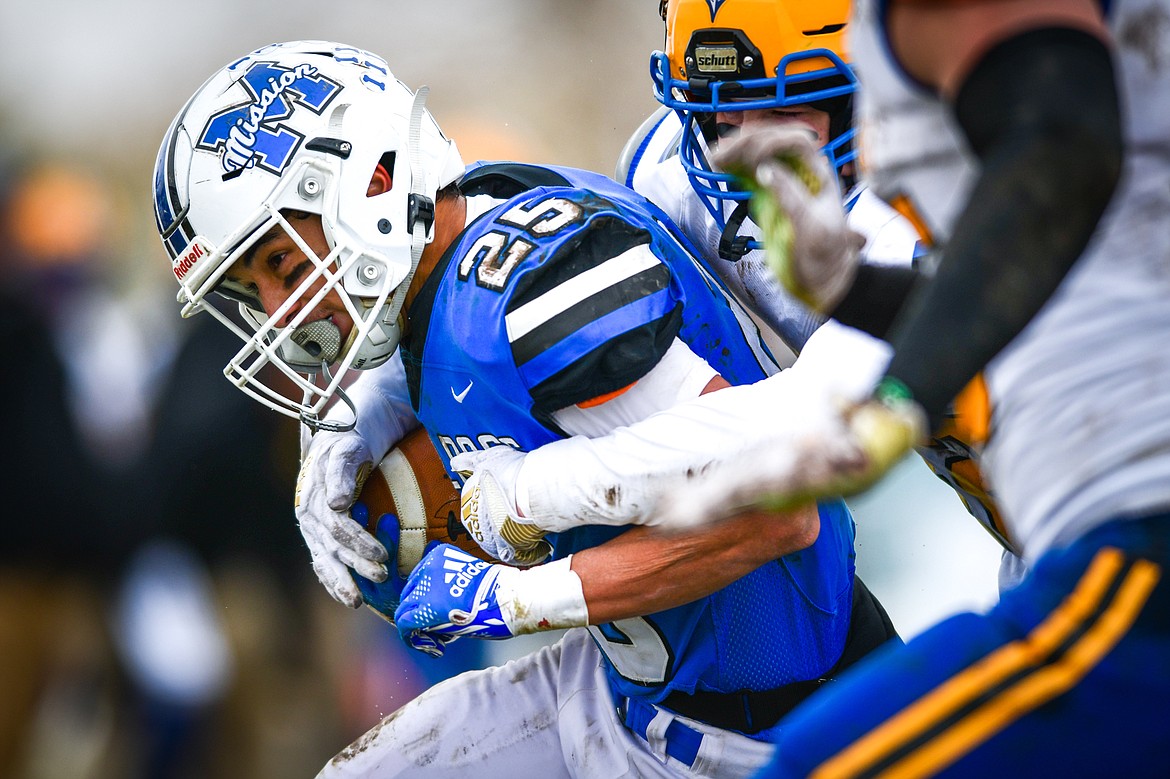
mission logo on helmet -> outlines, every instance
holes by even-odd
[[[492,560],[475,542],[459,521],[460,493],[448,477],[441,460],[424,428],[419,428],[409,434],[383,458],[367,479],[357,500],[368,512],[367,528],[373,535],[381,518],[386,515],[396,516],[399,522],[400,538],[397,560],[400,575],[406,577],[421,559],[427,546],[435,541],[453,544],[469,554],[485,560]]]

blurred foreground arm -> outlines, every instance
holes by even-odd
[[[549,443],[529,453],[505,451],[494,459],[454,457],[453,466],[466,462],[505,486],[506,502],[537,528],[557,533],[582,525],[693,525],[726,516],[746,504],[729,490],[714,506],[696,506],[676,514],[663,513],[660,501],[669,501],[688,482],[704,481],[709,473],[763,450],[780,455],[824,436],[825,425],[835,424],[837,403],[858,402],[868,394],[890,358],[887,344],[858,331],[829,322],[814,333],[794,366],[756,384],[728,387],[671,407],[597,438],[577,436]],[[845,447],[833,454],[860,463],[858,452]],[[754,497],[749,485],[744,494]]]
[[[1010,1],[993,3],[945,4],[894,3],[889,27],[897,50],[914,74],[938,88],[943,98],[953,102],[956,118],[981,166],[980,175],[946,245],[941,248],[937,275],[908,305],[893,330],[894,357],[887,372],[902,381],[936,424],[956,394],[1035,317],[1083,252],[1111,198],[1120,175],[1123,153],[1120,113],[1112,63],[1097,5],[1087,0]],[[910,42],[937,35],[937,44],[924,50]]]
[[[783,506],[821,495],[846,494],[866,487],[939,423],[958,392],[1032,320],[1081,256],[1107,206],[1119,178],[1123,151],[1112,63],[1100,21],[1082,0],[1046,0],[1032,4],[1008,0],[995,3],[894,3],[890,22],[896,48],[911,51],[909,71],[953,100],[956,117],[981,167],[970,198],[940,254],[937,276],[913,291],[890,332],[895,356],[869,399],[839,406],[835,420],[826,420],[818,436],[720,466],[708,484],[681,490],[663,506],[682,514],[716,507],[720,490],[738,496],[731,502]],[[745,132],[722,149],[718,164],[755,176],[750,186],[773,208],[801,192],[799,171],[780,153],[781,164],[767,161],[764,152],[776,139],[751,140]],[[819,276],[813,270],[789,273],[785,280],[819,296],[817,304],[832,307],[835,287],[808,281]],[[783,245],[773,253],[796,268],[809,256],[829,271],[843,266],[796,252],[796,236],[788,252]],[[799,213],[786,206],[794,233],[800,229]],[[911,42],[928,39],[937,45],[915,48]],[[806,187],[805,200],[816,201],[815,188]],[[766,219],[768,207],[756,213]]]

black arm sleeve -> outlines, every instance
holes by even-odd
[[[1066,29],[1033,30],[1003,42],[988,52],[967,78],[955,102],[956,116],[983,168],[970,199],[942,253],[936,278],[910,299],[891,332],[895,353],[887,374],[904,382],[935,424],[964,385],[1026,326],[1051,296],[1085,248],[1111,198],[1120,174],[1123,155],[1119,108],[1110,53],[1101,41],[1083,32]]]
[[[915,268],[886,265],[862,265],[858,267],[856,276],[848,292],[831,313],[831,317],[844,324],[883,339],[887,338],[889,330],[907,299],[921,277],[921,273]]]

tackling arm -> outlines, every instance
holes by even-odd
[[[974,67],[957,88],[955,114],[983,168],[968,203],[940,257],[938,273],[921,295],[914,297],[894,328],[892,340],[896,353],[888,372],[905,384],[936,426],[946,407],[964,385],[1026,326],[1056,289],[1086,247],[1121,175],[1122,145],[1119,110],[1109,51],[1097,37],[1076,29],[1048,28],[1031,30],[999,41]]]
[[[624,408],[646,411],[646,417],[626,425],[580,414],[572,417],[579,431],[590,424],[612,430],[608,434],[580,435],[550,443],[526,454],[503,447],[453,457],[452,466],[470,472],[463,490],[463,523],[480,545],[501,560],[522,564],[538,563],[548,552],[541,538],[545,532],[560,532],[584,525],[696,525],[743,509],[752,481],[744,476],[756,468],[737,469],[734,480],[721,475],[720,484],[744,484],[744,490],[728,490],[716,506],[695,503],[680,512],[678,505],[662,510],[681,486],[763,449],[781,454],[800,447],[805,440],[820,433],[825,421],[834,415],[837,400],[857,402],[867,394],[888,361],[889,346],[865,333],[830,322],[815,332],[794,366],[758,383],[708,391],[727,384],[688,350],[687,354],[705,368],[689,400],[651,414],[633,390],[619,399]],[[670,381],[663,393],[677,391],[678,379]],[[650,386],[646,400],[660,393]],[[700,388],[708,392],[695,398]]]
[[[599,624],[661,611],[700,599],[732,583],[772,560],[806,548],[816,541],[820,527],[817,507],[812,504],[782,514],[760,511],[745,513],[698,531],[665,534],[646,528],[635,528],[600,546],[578,552],[572,556],[572,569],[581,579],[590,624]]]
[[[678,519],[658,511],[666,488],[703,474],[716,463],[731,461],[764,447],[779,450],[806,437],[827,416],[833,414],[835,401],[861,400],[869,390],[889,360],[889,346],[865,333],[830,322],[815,331],[793,367],[754,384],[730,387],[663,410],[640,421],[593,439],[580,436],[553,442],[525,455],[516,476],[518,506],[533,522],[553,533],[586,524],[671,524]]]

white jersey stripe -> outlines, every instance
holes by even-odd
[[[553,289],[506,315],[505,319],[510,343],[514,342],[577,303],[602,290],[614,286],[635,275],[661,263],[646,244],[640,244],[601,264],[565,281]]]

